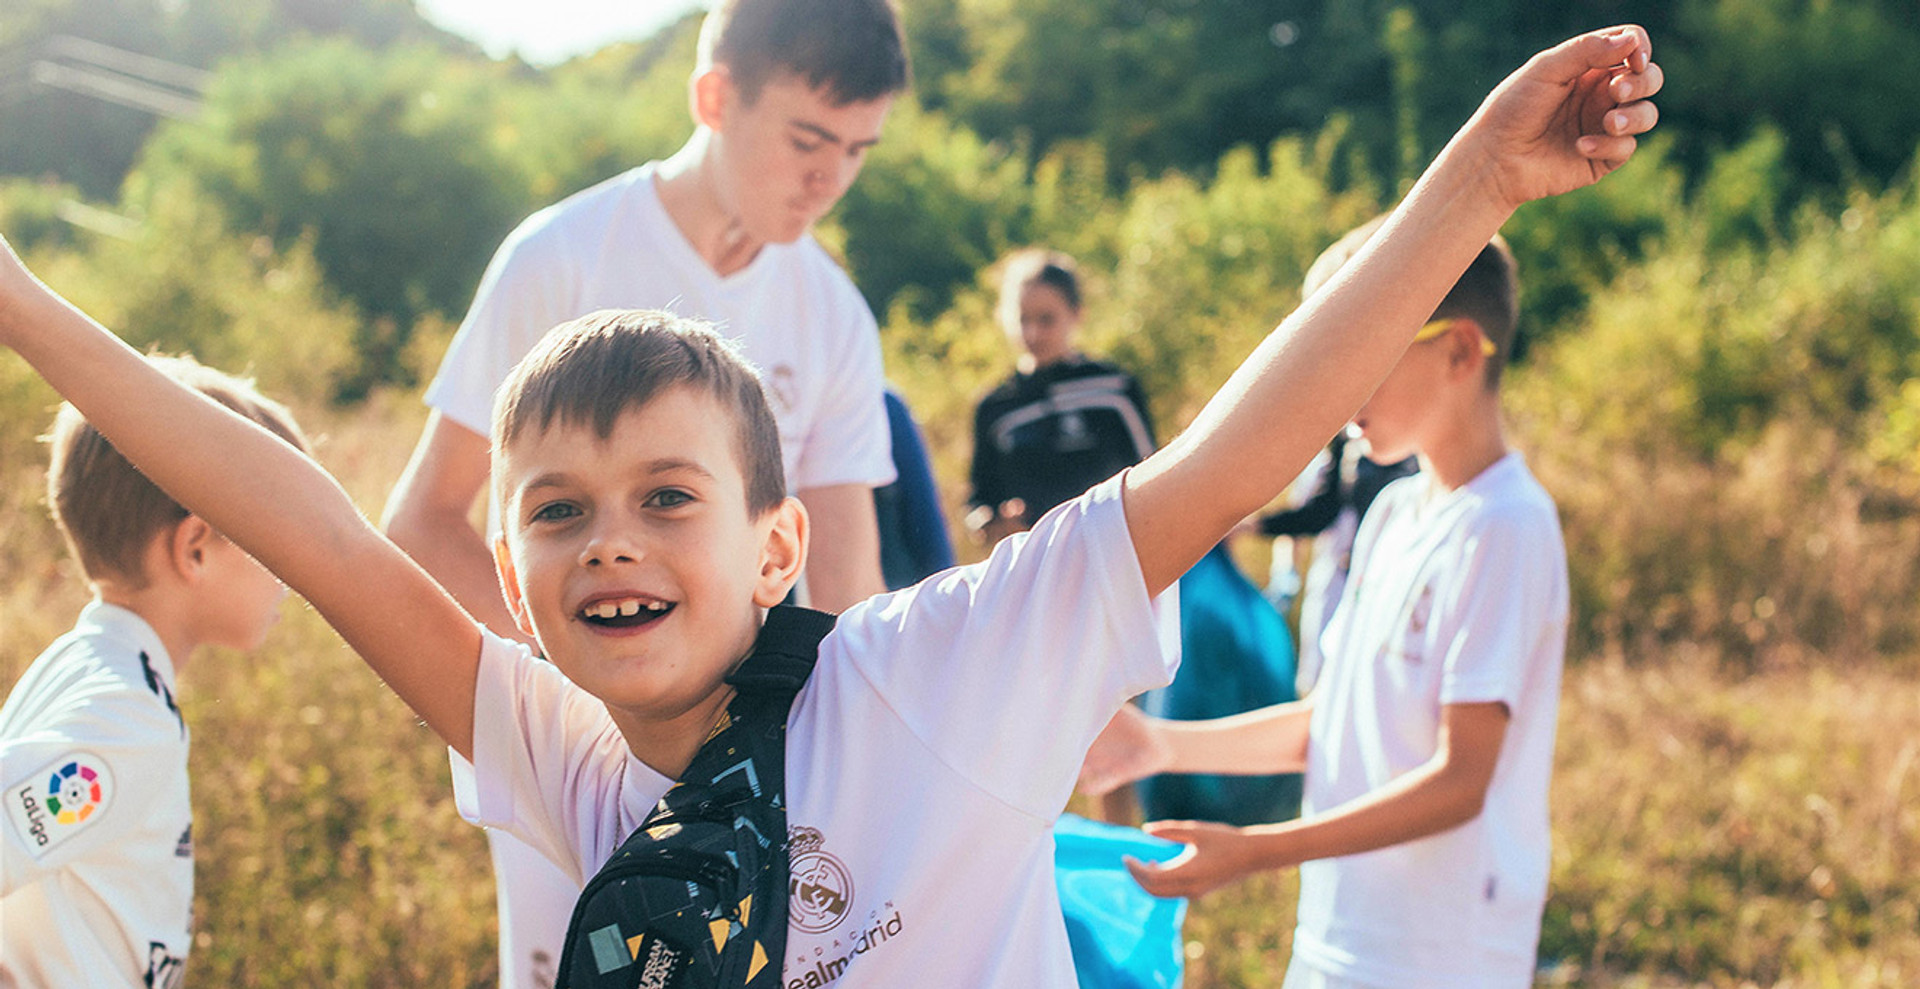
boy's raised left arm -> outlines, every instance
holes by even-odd
[[[1536,56],[1500,84],[1435,160],[1377,235],[1321,290],[1309,298],[1258,346],[1184,433],[1129,473],[1125,487],[1126,513],[1148,592],[1155,595],[1168,587],[1238,522],[1270,501],[1369,397],[1467,266],[1519,204],[1589,185],[1625,163],[1658,116],[1650,100],[1664,82],[1644,29],[1629,25],[1582,35]]]
[[[438,584],[368,523],[337,483],[316,463],[263,428],[165,376],[126,344],[40,283],[0,238],[0,344],[13,349],[92,423],[123,455],[177,501],[245,550],[306,598],[390,686],[453,748],[470,758],[480,633],[474,622]]]

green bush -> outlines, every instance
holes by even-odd
[[[1859,660],[1912,655],[1920,629],[1906,604],[1920,589],[1920,487],[1916,487],[1911,380],[1920,369],[1920,208],[1910,186],[1876,198],[1858,197],[1836,216],[1805,208],[1777,238],[1753,228],[1728,241],[1727,196],[1703,194],[1675,221],[1665,241],[1593,293],[1582,325],[1554,339],[1509,389],[1521,437],[1564,509],[1578,601],[1575,636],[1582,647],[1652,655],[1680,643],[1711,644],[1736,664],[1827,656]],[[1732,196],[1742,211],[1751,199]]]

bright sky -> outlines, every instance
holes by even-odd
[[[592,52],[610,43],[642,39],[690,9],[707,6],[698,0],[481,0],[415,0],[421,13],[436,25],[476,41],[494,58],[517,52],[525,61],[542,66],[558,63],[576,55]]]

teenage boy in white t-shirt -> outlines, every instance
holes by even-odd
[[[844,611],[791,710],[785,762],[793,896],[782,964],[788,986],[1070,986],[1076,983],[1052,875],[1051,823],[1068,798],[1086,746],[1129,696],[1171,679],[1170,622],[1154,600],[1248,513],[1271,500],[1376,387],[1452,282],[1520,202],[1586,185],[1623,163],[1657,115],[1648,99],[1662,83],[1644,31],[1630,26],[1579,37],[1536,57],[1495,90],[1358,260],[1264,341],[1185,434],[1138,466],[1059,508],[981,561]],[[751,650],[766,611],[786,597],[806,559],[808,514],[784,492],[775,426],[754,376],[716,334],[660,313],[599,313],[550,336],[505,385],[495,416],[494,478],[506,530],[494,549],[511,612],[553,663],[535,664],[525,648],[491,634],[364,520],[337,485],[300,453],[151,373],[131,350],[34,281],[7,251],[0,251],[0,342],[16,350],[159,481],[286,577],[455,751],[476,762],[475,787],[460,798],[470,817],[509,828],[577,875],[597,866],[689,764],[734,694],[724,678]]]
[[[877,325],[862,295],[809,231],[852,184],[896,94],[908,83],[904,43],[890,0],[730,0],[716,5],[704,24],[688,97],[697,128],[677,154],[618,175],[532,215],[501,244],[425,398],[434,411],[387,508],[387,533],[496,632],[517,635],[494,575],[489,539],[499,527],[490,503],[488,536],[474,530],[468,515],[488,476],[488,430],[495,392],[519,360],[559,323],[602,309],[665,308],[714,323],[762,370],[780,435],[786,483],[807,508],[821,536],[804,578],[807,603],[832,612],[884,590],[872,490],[894,480]],[[489,832],[499,908],[502,986],[517,989],[549,987],[577,887],[526,845],[497,830]]]
[[[1287,987],[1530,986],[1549,869],[1548,793],[1568,611],[1565,552],[1554,504],[1503,438],[1498,385],[1513,338],[1517,296],[1513,260],[1497,237],[1480,252],[1355,421],[1381,460],[1420,456],[1422,472],[1391,483],[1376,500],[1357,536],[1348,585],[1322,640],[1324,663],[1318,684],[1307,699],[1229,718],[1179,724],[1123,712],[1090,752],[1087,780],[1095,791],[1137,774],[1160,772],[1305,772],[1305,806],[1297,822],[1239,828],[1183,822],[1151,823],[1148,831],[1191,844],[1192,852],[1162,866],[1136,865],[1141,884],[1159,895],[1194,895],[1261,870],[1300,865],[1301,896]],[[1357,254],[1382,223],[1375,220],[1330,247],[1308,275],[1309,289]]]
[[[33,661],[0,706],[0,799],[6,804],[0,831],[0,986],[177,986],[190,948],[193,872],[187,729],[177,704],[178,676],[200,644],[256,649],[277,617],[285,589],[263,566],[153,486],[71,407],[62,408],[52,433],[47,495],[56,521],[95,593],[71,630]],[[238,380],[187,360],[153,357],[154,365],[299,446],[305,442],[287,411]]]

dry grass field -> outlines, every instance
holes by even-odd
[[[1920,982],[1920,680],[1873,664],[1814,665],[1734,679],[1705,654],[1577,659],[1566,678],[1554,794],[1555,870],[1542,947],[1542,984],[1618,987],[1908,987]],[[298,600],[290,600],[268,647],[258,655],[203,654],[183,674],[182,702],[192,729],[198,871],[197,938],[189,982],[201,986],[486,985],[493,979],[491,887],[483,838],[453,813],[444,749]],[[40,647],[67,627],[86,593],[39,506],[40,465],[13,444],[0,475],[0,688],[9,687]],[[1295,878],[1276,874],[1196,904],[1188,925],[1189,987],[1277,986],[1287,956]],[[386,397],[345,416],[307,410],[303,416],[326,463],[370,513],[376,513],[421,421],[412,400]]]

